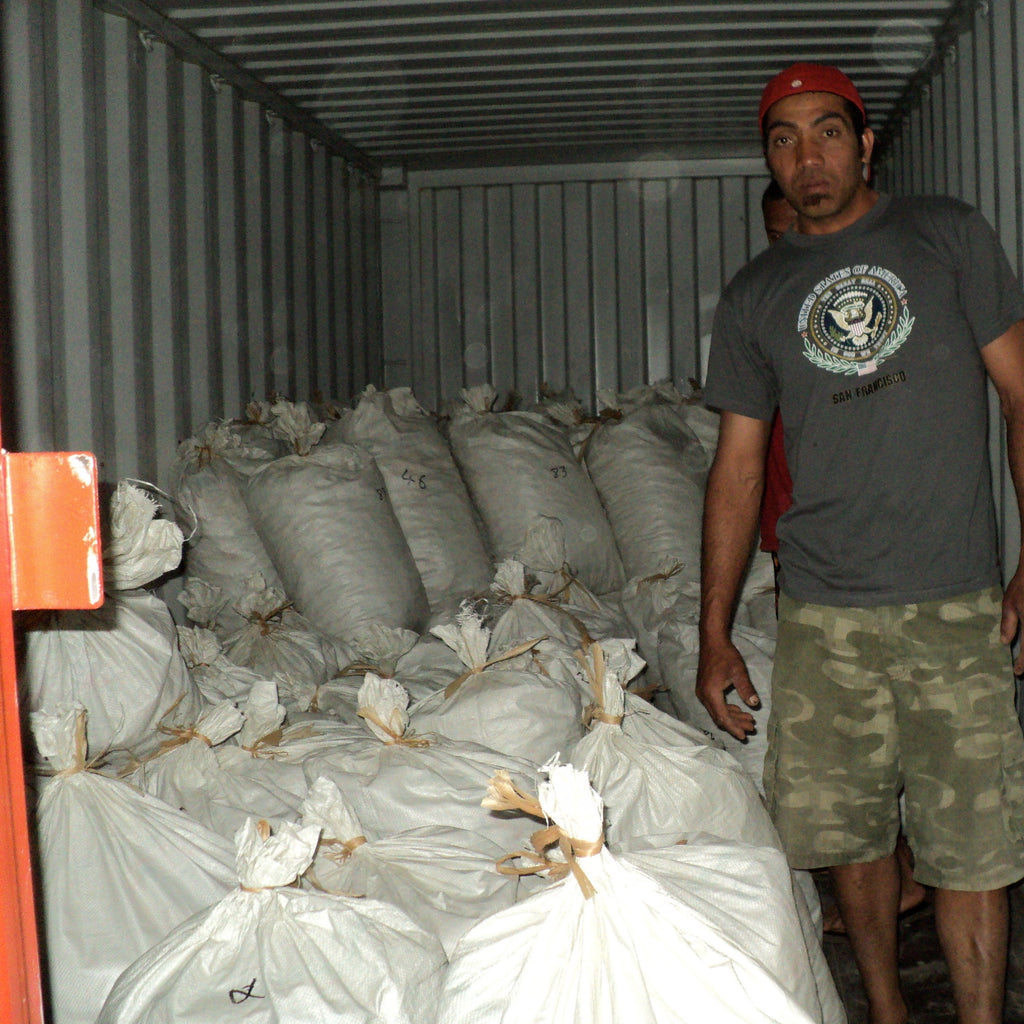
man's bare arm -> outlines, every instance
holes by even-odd
[[[1020,321],[981,350],[986,369],[997,391],[1006,427],[1006,438],[1009,466],[1021,520],[1024,524],[1024,321]],[[1024,619],[1024,549],[1019,553],[1016,569],[1004,593],[1001,629],[1001,640],[1007,644],[1012,643]],[[1014,671],[1018,674],[1024,673],[1024,648],[1014,663]]]
[[[741,740],[756,727],[753,716],[746,710],[725,700],[726,692],[733,687],[750,708],[760,703],[741,656],[730,638],[733,615],[753,545],[764,484],[764,466],[771,423],[723,411],[716,456],[708,477],[704,510],[701,582],[700,649],[696,693],[718,726]]]

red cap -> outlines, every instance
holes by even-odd
[[[866,111],[862,100],[852,81],[837,68],[828,65],[800,62],[792,65],[770,80],[763,91],[758,114],[759,129],[763,132],[765,115],[771,106],[780,99],[807,92],[825,92],[835,94],[852,102],[866,118]]]

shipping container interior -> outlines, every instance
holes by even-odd
[[[860,85],[876,135],[875,183],[888,193],[949,194],[978,207],[996,229],[1017,274],[1024,272],[1023,3],[1012,0],[650,0],[641,4],[539,0],[3,0],[0,45],[5,350],[0,355],[0,401],[6,450],[94,452],[106,487],[128,477],[167,490],[179,443],[210,421],[242,415],[247,402],[273,397],[350,405],[366,387],[409,387],[425,409],[442,413],[469,386],[491,384],[504,404],[569,394],[594,413],[608,395],[667,379],[687,393],[702,382],[716,303],[730,277],[765,245],[759,202],[767,180],[755,112],[764,81],[794,60],[837,63]],[[1020,525],[994,393],[990,444],[1001,543],[1007,552],[1019,549]]]

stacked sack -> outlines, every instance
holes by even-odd
[[[696,504],[713,439],[705,411],[662,388],[615,399],[600,421],[566,424],[553,409],[493,413],[493,391],[470,392],[447,425],[426,414],[407,393],[365,392],[356,408],[319,419],[310,407],[280,401],[250,408],[249,421],[212,424],[183,446],[176,503],[188,540],[140,503],[163,556],[148,577],[126,567],[127,541],[108,545],[129,594],[157,609],[168,651],[144,665],[111,709],[109,672],[82,683],[77,647],[48,654],[45,673],[71,679],[59,692],[44,691],[40,636],[25,638],[38,670],[28,677],[35,712],[56,714],[75,741],[38,740],[45,895],[50,919],[55,1024],[220,1020],[236,1013],[269,1024],[336,1017],[352,1022],[547,1019],[705,1021],[733,998],[738,983],[762,1008],[720,1019],[843,1022],[806,901],[787,869],[752,775],[717,741],[675,715],[673,677],[683,671],[681,630],[697,607],[691,539],[673,535],[660,511],[643,518],[643,473],[614,495],[614,466],[648,451],[647,476],[660,493]],[[137,845],[164,822],[188,823],[189,853],[210,877],[173,913],[141,886],[134,905],[114,888],[131,889],[136,870],[174,901],[177,887],[113,826],[96,826],[82,863],[73,856],[84,813],[63,811],[69,794],[88,789],[131,796]],[[169,611],[145,585],[175,566],[185,547],[187,578],[181,597],[192,625],[175,627]],[[678,971],[627,971],[650,960],[652,934],[692,969],[701,1000],[678,999]],[[522,813],[522,793],[542,792],[530,806],[561,826],[562,841],[542,843]],[[565,783],[583,802],[554,793],[575,770],[594,781]],[[641,698],[658,663],[657,703]],[[67,979],[79,969],[92,980],[75,992]],[[632,549],[619,537],[624,528],[647,539]],[[568,1000],[574,982],[588,994],[574,1010]],[[614,948],[595,941],[605,928],[617,929]],[[449,502],[430,487],[448,474]],[[486,797],[493,779],[503,780],[505,797]],[[130,515],[111,515],[121,538]],[[496,985],[494,963],[513,971]],[[141,660],[121,650],[122,666]]]
[[[23,635],[18,679],[28,711],[46,711],[68,704],[80,704],[87,710],[92,748],[119,762],[151,752],[160,744],[160,728],[191,722],[202,702],[178,647],[176,626],[168,606],[146,586],[180,565],[183,538],[180,529],[171,521],[157,517],[158,505],[141,487],[122,480],[110,499],[103,545],[105,602],[96,610],[46,612],[29,617]]]

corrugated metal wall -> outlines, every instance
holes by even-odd
[[[977,4],[972,24],[946,52],[941,71],[923,85],[914,102],[908,105],[898,138],[879,164],[879,185],[895,193],[913,194],[934,193],[957,196],[979,208],[997,230],[1018,276],[1024,275],[1024,142],[1021,131],[1024,83],[1017,55],[1024,52],[1024,5],[1014,0],[986,0]],[[1020,546],[1020,527],[1015,493],[1009,475],[1001,417],[993,394],[991,405],[992,449],[1003,548],[1008,554],[1006,570],[1012,573]]]
[[[386,384],[410,386],[423,404],[437,408],[465,386],[487,382],[532,402],[544,387],[559,392],[569,389],[592,410],[597,389],[621,390],[668,377],[686,389],[688,378],[701,378],[711,318],[722,287],[738,268],[765,245],[759,205],[766,178],[761,160],[653,161],[639,164],[513,168],[415,173],[400,187],[386,188],[381,196]]]
[[[23,450],[94,450],[106,481],[136,475],[163,484],[178,441],[210,419],[240,414],[246,401],[275,392],[292,399],[308,399],[314,391],[345,400],[380,373],[379,221],[374,178],[261,108],[120,17],[99,13],[89,0],[4,0],[2,15],[8,209],[14,348],[5,358],[4,443]]]

